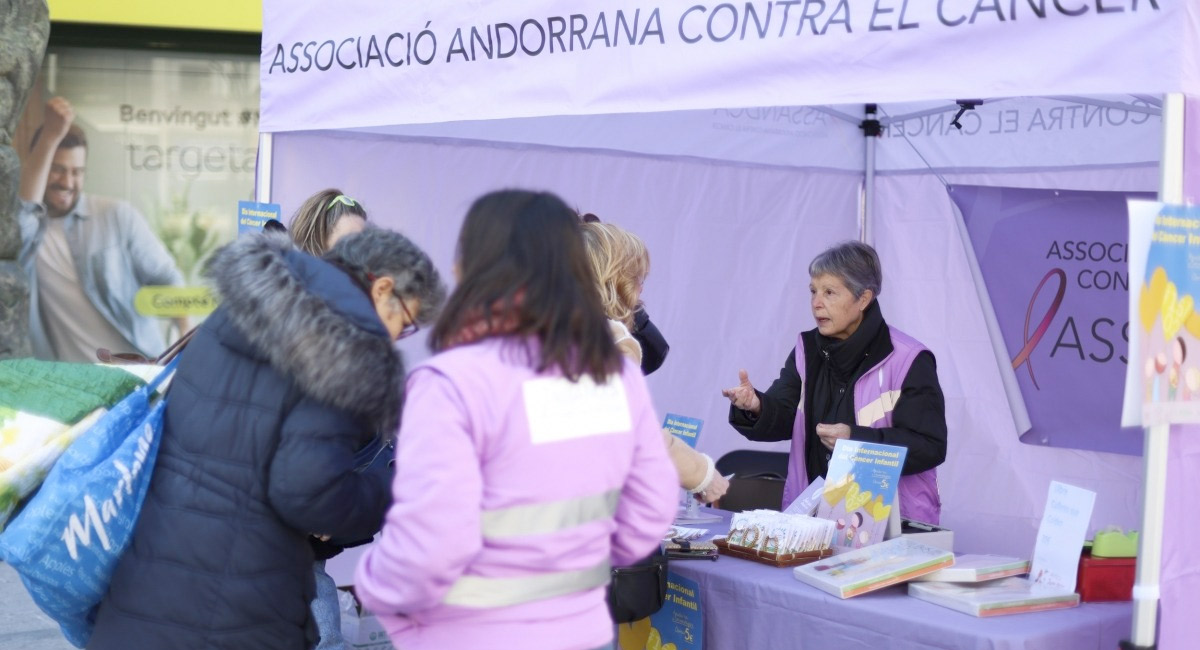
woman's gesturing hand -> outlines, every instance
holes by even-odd
[[[746,370],[743,369],[739,371],[739,385],[735,387],[721,390],[722,395],[729,399],[735,407],[745,411],[748,411],[756,415],[760,413],[761,407],[761,401],[758,396],[756,391],[750,382]]]
[[[815,431],[821,442],[825,447],[831,450],[833,449],[838,439],[850,439],[851,434],[851,430],[849,426],[845,424],[826,424],[822,423],[815,426]]]

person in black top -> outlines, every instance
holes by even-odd
[[[649,375],[661,367],[669,351],[669,346],[663,335],[651,321],[643,306],[639,304],[634,314],[634,324],[630,331],[634,339],[640,344],[642,352],[641,367],[644,375]],[[584,223],[597,223],[601,221],[597,216],[591,213],[584,213],[579,216]]]
[[[745,370],[739,372],[739,385],[721,392],[731,402],[729,421],[739,433],[753,441],[794,440],[783,506],[788,504],[811,480],[826,474],[832,450],[838,438],[903,446],[907,451],[901,479],[901,507],[903,516],[936,524],[941,510],[933,469],[945,461],[947,438],[944,398],[937,378],[935,356],[919,343],[887,324],[877,300],[883,279],[875,249],[860,242],[844,242],[818,255],[809,266],[811,306],[818,328],[801,333],[798,343],[804,365],[803,376],[797,367],[797,348],[788,353],[778,377],[765,392],[754,389]],[[856,404],[856,393],[879,397],[866,404]],[[878,388],[873,391],[869,383],[878,381]],[[797,422],[798,406],[804,416]]]

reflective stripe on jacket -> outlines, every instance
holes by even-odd
[[[612,626],[604,596],[612,565],[632,564],[656,547],[675,514],[679,480],[663,443],[660,425],[638,366],[625,360],[622,373],[599,385],[586,378],[571,383],[556,372],[536,373],[521,342],[490,339],[437,354],[410,374],[404,419],[397,440],[397,472],[383,538],[364,554],[356,574],[355,587],[365,607],[376,613],[396,644],[408,650],[456,647],[538,650],[591,649],[611,641]]]

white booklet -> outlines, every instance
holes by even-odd
[[[1015,557],[981,554],[964,554],[955,556],[954,565],[927,575],[914,578],[914,581],[955,582],[980,582],[1030,573],[1030,560]]]

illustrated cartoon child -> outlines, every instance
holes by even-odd
[[[849,569],[865,562],[870,558],[864,557],[855,558],[844,560],[840,562],[832,564],[823,564],[815,567],[817,571],[829,571],[830,576],[839,575],[845,572]]]
[[[1186,358],[1186,346],[1182,337],[1176,337],[1172,345],[1172,361],[1168,377],[1169,381],[1168,398],[1169,401],[1175,401],[1178,389],[1181,382],[1182,366]],[[1187,399],[1185,386],[1185,399]]]
[[[853,545],[858,529],[862,524],[864,519],[862,513],[858,512],[853,512],[847,519],[845,530],[845,545],[849,546]]]

